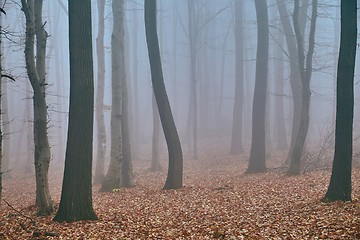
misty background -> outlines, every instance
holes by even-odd
[[[197,23],[192,26],[196,31],[196,89],[198,96],[198,126],[199,154],[207,150],[206,146],[209,140],[230,150],[235,84],[234,0],[196,0],[193,4]],[[15,82],[3,81],[3,99],[4,157],[11,157],[10,169],[33,166],[32,103],[32,90],[27,77],[24,57],[25,19],[18,1],[11,1],[5,5],[6,15],[3,19],[2,27],[6,34],[3,43],[3,69],[16,78]],[[191,91],[188,10],[187,1],[158,0],[158,29],[164,78],[169,98],[185,156],[191,156],[192,150],[189,121],[190,95]],[[339,1],[320,0],[316,30],[313,72],[311,83],[310,129],[307,138],[307,151],[318,147],[325,137],[333,138],[335,111],[336,75],[340,32]],[[67,1],[62,0],[44,1],[43,17],[46,22],[45,28],[49,35],[47,45],[47,98],[49,118],[49,138],[52,151],[52,160],[50,167],[63,164],[65,151],[68,117],[69,85],[68,23],[67,8]],[[126,35],[126,62],[130,96],[132,147],[136,149],[134,160],[151,160],[152,119],[152,90],[144,25],[144,6],[141,0],[125,1]],[[283,33],[275,0],[270,0],[268,4],[270,31],[269,56],[269,71],[267,99],[267,151],[271,152],[275,145],[275,124],[278,118],[274,113],[275,102],[277,98],[283,98],[287,140],[289,144],[291,134],[292,112],[292,97],[289,80],[290,70],[286,44],[277,41]],[[245,60],[243,141],[246,152],[250,150],[251,138],[251,114],[254,89],[257,34],[255,8],[253,0],[244,0],[244,38]],[[105,93],[104,104],[107,135],[107,143],[110,144],[111,74],[111,57],[110,46],[112,27],[111,2],[107,1],[105,9]],[[360,89],[359,85],[360,79],[360,44],[357,48],[357,55],[355,75],[355,104],[354,135],[355,141],[360,135]],[[95,0],[92,3],[93,42],[95,88],[96,93],[97,62],[95,44],[98,29],[97,22],[97,6]],[[277,71],[275,67],[280,61],[283,65],[284,77],[282,81],[284,85],[284,93],[280,95],[276,87]],[[94,150],[96,153],[96,128],[94,128]],[[287,4],[289,15],[293,10],[293,4]],[[358,141],[354,142],[354,153],[358,152]],[[167,154],[163,139],[162,153]],[[108,146],[106,160],[110,159]],[[278,56],[279,48],[282,55]]]

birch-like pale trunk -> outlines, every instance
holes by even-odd
[[[97,0],[98,12],[98,35],[96,39],[97,66],[98,67],[97,78],[97,89],[95,103],[95,114],[97,130],[97,150],[95,171],[94,182],[95,184],[99,184],[103,182],[104,178],[104,167],[106,148],[106,130],[104,116],[104,98],[105,76],[105,63],[104,40],[104,18],[105,0]]]
[[[48,182],[48,172],[51,155],[47,132],[47,107],[45,95],[45,85],[46,87],[45,72],[46,46],[47,34],[44,28],[44,24],[42,21],[42,0],[22,0],[22,9],[24,12],[26,19],[25,57],[27,73],[34,92],[33,98],[34,122],[34,139],[35,151],[34,155],[36,184],[36,203],[39,215],[49,215],[53,210],[53,203],[50,194]],[[35,35],[36,37],[36,63],[35,60],[35,51],[34,47],[35,43]]]
[[[100,191],[112,191],[112,190],[120,187],[122,156],[122,132],[121,128],[122,114],[122,84],[123,82],[121,78],[122,74],[125,70],[125,63],[121,63],[121,53],[124,49],[124,42],[119,39],[124,38],[124,28],[120,27],[123,23],[123,18],[124,14],[123,10],[124,0],[112,0],[113,22],[113,30],[111,38],[111,49],[112,71],[112,75],[111,79],[112,85],[112,97],[111,120],[111,137],[110,160],[109,166]]]

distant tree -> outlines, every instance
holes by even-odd
[[[266,0],[255,0],[255,4],[257,21],[257,34],[258,38],[257,43],[256,70],[254,95],[253,99],[252,120],[252,139],[249,163],[246,173],[262,172],[266,171],[265,146],[265,121],[266,99],[267,88],[268,68],[268,54],[269,36],[268,15],[267,4]]]
[[[93,68],[92,41],[91,16],[91,0],[68,0],[69,12],[69,44],[70,66],[70,93],[69,112],[68,135],[65,158],[65,165],[60,205],[56,215],[53,220],[59,222],[65,221],[70,222],[82,220],[96,220],[97,218],[92,205],[92,177],[93,127],[94,91]]]
[[[97,129],[97,148],[96,163],[94,181],[95,184],[99,184],[103,182],[104,176],[104,167],[106,147],[106,132],[104,116],[104,97],[105,75],[105,64],[104,41],[104,18],[105,0],[97,0],[98,12],[98,35],[96,39],[97,65],[98,69],[97,74],[97,86],[95,106],[95,113]]]
[[[167,95],[163,77],[157,32],[156,19],[156,0],[145,0],[145,15],[144,13],[146,36],[151,72],[153,88],[165,137],[167,143],[169,158],[168,175],[163,189],[176,189],[182,187],[183,167],[183,159],[181,145],[175,123],[173,118],[169,101]]]
[[[244,43],[243,36],[244,38],[243,29],[243,1],[235,1],[235,27],[234,25],[235,33],[235,62],[236,66],[235,77],[235,96],[233,113],[233,117],[232,136],[231,143],[230,154],[236,154],[244,152],[243,145],[242,137],[243,123],[244,89]]]
[[[22,0],[22,9],[25,15],[26,19],[25,57],[27,73],[34,93],[33,98],[34,120],[34,140],[35,150],[34,154],[36,185],[36,203],[39,215],[49,215],[53,210],[53,203],[50,194],[48,182],[48,172],[51,155],[47,130],[47,114],[46,93],[45,89],[46,85],[45,72],[46,42],[48,35],[44,28],[44,24],[42,21],[42,10],[43,0]],[[35,54],[35,35],[36,37],[36,57]]]
[[[125,64],[121,68],[125,70],[121,72],[121,76],[120,80],[122,81],[121,92],[121,102],[122,108],[121,117],[122,115],[121,121],[122,149],[121,148],[122,154],[121,177],[120,183],[121,187],[130,187],[134,186],[134,181],[132,161],[131,148],[130,134],[129,125],[129,103],[128,90]],[[121,63],[125,63],[125,47],[124,46],[125,38],[122,43],[122,47],[118,51],[124,48],[124,51],[120,52],[121,59]]]
[[[122,0],[112,0],[113,22],[113,30],[111,39],[112,77],[112,97],[111,120],[111,140],[110,159],[110,163],[101,188],[101,191],[110,191],[121,186],[122,179],[121,175],[123,160],[123,146],[122,123],[124,115],[122,114],[123,108],[122,101],[123,103],[122,94],[123,86],[125,75],[125,67],[124,56],[125,52],[124,47],[124,1]]]
[[[318,0],[312,0],[312,12],[310,22],[309,37],[308,48],[305,57],[305,45],[303,39],[303,34],[299,22],[300,18],[299,17],[300,9],[299,0],[294,0],[294,9],[293,22],[297,45],[298,55],[298,67],[300,72],[302,95],[301,94],[302,100],[300,122],[299,126],[299,130],[294,143],[292,154],[290,160],[290,164],[289,168],[287,172],[290,175],[295,175],[300,173],[300,164],[307,135],[309,126],[309,120],[310,105],[311,95],[310,84],[312,72],[312,63],[314,51],[315,43],[315,32],[316,26],[317,14]]]
[[[289,12],[287,8],[287,1],[283,0],[277,0],[277,5],[279,13],[280,19],[284,32],[287,48],[286,54],[290,63],[290,85],[292,94],[293,106],[293,111],[291,133],[290,148],[286,159],[284,164],[289,164],[293,152],[294,144],[298,134],[300,122],[301,115],[302,97],[301,76],[300,78],[299,61],[298,52],[296,39],[292,24],[290,19]],[[304,33],[306,25],[307,19],[307,14],[308,4],[309,0],[303,0],[299,20],[300,30],[302,39],[304,39]]]
[[[161,135],[160,128],[160,119],[159,112],[157,107],[156,100],[154,94],[152,96],[153,124],[152,144],[152,150],[151,165],[150,170],[153,171],[160,171],[161,167],[159,158],[160,152],[160,133]]]
[[[352,184],[351,181],[352,161],[353,129],[354,95],[354,74],[356,54],[357,28],[357,1],[349,1],[341,0],[341,25],[340,48],[338,63],[337,82],[337,97],[336,116],[335,139],[335,149],[332,172],[329,187],[322,201],[326,202],[333,201],[351,201]]]

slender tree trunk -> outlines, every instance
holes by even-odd
[[[96,97],[95,110],[97,129],[97,150],[94,183],[99,184],[103,182],[104,176],[104,167],[106,148],[106,132],[104,116],[104,98],[105,76],[105,64],[104,41],[104,18],[105,0],[97,0],[98,10],[98,35],[96,39],[97,63],[98,70],[97,77],[97,88]]]
[[[113,20],[113,31],[111,39],[112,67],[112,98],[111,121],[111,137],[110,164],[100,191],[109,191],[120,187],[121,173],[121,166],[123,158],[122,155],[122,128],[121,124],[122,118],[122,107],[121,103],[122,87],[123,82],[121,78],[125,70],[125,64],[121,62],[121,53],[124,53],[124,42],[120,40],[124,37],[124,28],[122,27],[123,23],[123,18],[124,14],[123,11],[124,0],[112,0]]]
[[[125,38],[122,38],[122,48],[118,49],[121,51],[121,63],[123,63],[122,69],[125,69],[121,73],[122,89],[121,87],[122,113],[121,125],[122,145],[122,154],[121,179],[120,183],[122,187],[134,187],[134,181],[132,161],[131,148],[130,138],[129,123],[129,103],[128,92],[125,67]],[[122,13],[124,10],[122,5],[122,7]]]
[[[133,140],[134,138],[133,144],[134,154],[136,155],[132,156],[136,159],[139,153],[140,148],[139,143],[140,133],[139,128],[140,130],[140,124],[139,117],[140,119],[139,108],[139,90],[138,81],[139,83],[138,74],[138,21],[138,15],[136,10],[134,10],[133,13],[134,29],[132,29],[133,37],[132,41],[133,43],[133,71],[132,69],[133,75],[133,89],[134,95],[133,93],[134,101],[134,125],[133,129],[134,135]]]
[[[162,70],[159,46],[157,34],[156,19],[156,0],[145,0],[145,23],[146,37],[151,71],[152,81],[154,92],[165,137],[167,144],[169,156],[168,175],[163,189],[176,189],[182,187],[183,169],[183,161],[181,145],[174,120],[172,114],[170,104],[167,95],[164,82]]]
[[[243,19],[243,1],[235,1],[235,62],[236,66],[235,75],[236,80],[235,83],[235,96],[233,114],[233,119],[232,134],[231,143],[230,154],[236,154],[243,153],[244,151],[242,137],[243,139],[243,122],[244,90],[244,46]]]
[[[255,0],[255,2],[258,30],[257,54],[256,61],[256,67],[255,86],[253,102],[252,123],[252,140],[249,164],[246,173],[262,172],[266,171],[266,162],[265,155],[266,151],[265,136],[265,123],[266,101],[267,88],[268,68],[268,56],[269,34],[268,19],[267,4],[266,0]]]
[[[152,94],[152,99],[153,121],[153,125],[152,144],[152,152],[151,165],[150,170],[153,171],[160,171],[161,169],[160,160],[159,162],[160,152],[160,121],[159,112],[157,107],[156,100],[154,94]]]
[[[45,68],[46,46],[47,35],[42,20],[42,0],[35,0],[35,2],[31,0],[22,0],[22,9],[24,12],[26,19],[26,29],[25,52],[26,67],[28,76],[34,92],[33,99],[34,121],[34,126],[33,126],[35,150],[34,157],[35,165],[36,187],[36,203],[38,207],[38,215],[49,215],[53,210],[53,203],[50,195],[48,183],[48,172],[51,154],[48,140],[47,127],[47,107],[45,95],[45,88],[46,84],[45,77]],[[34,54],[35,34],[36,36],[36,64],[35,61],[35,52]]]
[[[278,38],[277,40],[279,46],[276,46],[274,69],[275,69],[274,75],[275,83],[275,95],[274,102],[275,118],[274,125],[275,133],[274,131],[276,146],[276,150],[284,150],[288,149],[286,134],[286,126],[284,114],[284,54],[281,48],[284,44],[284,37],[282,34],[278,34]]]
[[[340,48],[338,64],[337,87],[336,127],[335,132],[335,151],[332,172],[328,189],[322,201],[351,201],[352,183],[351,177],[352,163],[353,128],[354,106],[354,75],[356,52],[357,30],[357,1],[349,1],[341,0],[341,27]]]
[[[312,71],[312,60],[314,51],[315,41],[315,32],[317,16],[317,7],[318,3],[317,0],[312,0],[312,11],[310,28],[308,49],[305,60],[305,52],[304,47],[303,38],[301,34],[301,29],[299,23],[299,0],[295,0],[294,5],[294,14],[293,18],[294,30],[297,42],[298,55],[299,59],[299,67],[301,79],[302,87],[302,99],[301,114],[299,130],[297,137],[295,141],[288,171],[288,175],[300,174],[300,167],[301,159],[309,126],[310,99],[311,95],[310,88],[310,83]]]
[[[96,220],[97,218],[92,205],[92,165],[93,139],[94,97],[93,63],[91,21],[91,0],[68,0],[69,12],[69,44],[70,66],[70,95],[69,112],[68,135],[65,158],[65,165],[61,197],[59,208],[53,221],[61,222],[65,221],[70,222],[82,220]]]
[[[284,30],[285,36],[288,52],[288,56],[290,63],[290,83],[293,99],[293,114],[291,132],[290,148],[286,159],[285,164],[289,163],[291,158],[294,146],[295,140],[297,137],[299,131],[301,108],[302,102],[301,93],[302,89],[301,84],[301,79],[298,65],[298,54],[295,34],[293,30],[286,6],[285,0],[277,0],[277,4],[279,12],[280,18],[281,23]],[[302,26],[306,24],[302,22]]]
[[[2,91],[1,95],[2,99],[1,105],[2,113],[1,111],[2,119],[3,134],[2,159],[2,166],[3,172],[4,170],[3,177],[4,179],[9,178],[11,178],[10,167],[10,152],[11,154],[10,133],[11,129],[10,128],[10,121],[8,109],[9,109],[8,98],[7,83],[7,79],[2,79],[1,83],[2,87]]]
[[[190,43],[189,41],[190,49],[190,90],[191,98],[192,102],[190,104],[191,108],[189,112],[189,115],[191,119],[193,148],[193,159],[198,159],[197,146],[197,82],[196,78],[197,64],[196,50],[197,44],[195,14],[194,5],[194,1],[188,0],[189,25],[189,37]]]

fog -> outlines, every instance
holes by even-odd
[[[217,143],[226,149],[230,149],[235,88],[234,0],[193,0],[196,23],[193,26],[196,32],[195,55],[196,68],[195,72],[197,99],[199,153],[208,150],[206,145],[209,141]],[[4,147],[4,157],[10,157],[10,169],[21,169],[33,163],[32,120],[32,93],[25,69],[24,50],[25,18],[18,1],[5,4],[6,17],[3,17],[2,26],[6,34],[3,40],[3,69],[17,80],[15,82],[7,81],[3,88],[3,97],[7,99],[7,107],[4,101],[3,114],[9,117],[3,119],[3,125],[9,128],[4,140],[9,143],[9,148]],[[189,123],[189,109],[191,105],[191,76],[189,26],[189,15],[187,1],[158,0],[158,31],[165,84],[185,156],[190,160],[193,152],[191,134]],[[317,147],[334,129],[336,71],[339,45],[340,22],[338,1],[320,0],[316,32],[316,40],[311,87],[310,126],[307,141],[308,151]],[[48,33],[46,68],[49,123],[49,134],[53,160],[50,165],[62,166],[64,159],[68,114],[69,92],[68,18],[66,8],[67,1],[44,1],[43,17],[46,22],[45,28]],[[133,142],[138,144],[134,161],[141,160],[150,161],[151,155],[152,123],[152,90],[144,24],[144,11],[143,0],[125,1],[126,15],[126,59],[131,111],[131,131]],[[268,6],[270,31],[267,102],[267,152],[275,149],[275,123],[277,119],[274,108],[276,98],[284,98],[284,114],[287,140],[289,144],[291,133],[292,115],[292,95],[289,82],[290,70],[286,44],[279,45],[278,36],[283,34],[275,1],[269,1]],[[244,88],[243,139],[246,152],[250,150],[251,138],[251,117],[255,78],[255,69],[257,34],[257,27],[254,3],[250,0],[244,0],[244,7]],[[112,24],[111,1],[107,1],[105,11],[105,116],[108,147],[110,142],[111,74],[111,38]],[[355,105],[354,138],[359,137],[360,97],[359,89],[360,73],[359,61],[360,47],[357,47],[357,58],[355,77]],[[279,61],[277,54],[279,46],[283,50],[284,94],[280,95],[275,87],[276,72],[274,64]],[[95,88],[97,80],[97,59],[95,45],[98,28],[98,17],[96,1],[92,1],[94,64]],[[161,153],[166,154],[166,148],[162,137]],[[288,13],[292,12],[294,4],[288,4]],[[96,153],[96,126],[94,136],[94,150]],[[305,39],[307,38],[309,24],[307,24]],[[106,162],[110,157],[108,152]]]

